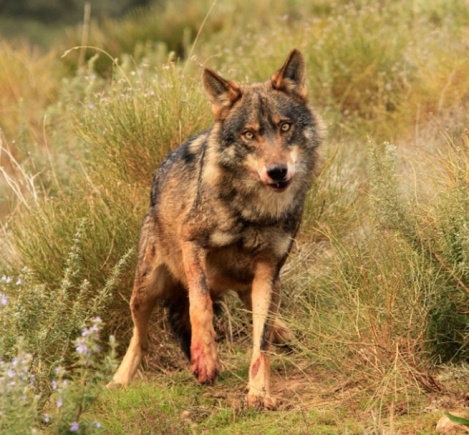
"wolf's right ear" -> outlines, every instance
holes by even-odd
[[[241,96],[240,86],[233,82],[224,79],[214,72],[213,70],[206,68],[203,73],[203,83],[209,99],[212,105],[212,110],[216,119],[220,119],[224,116],[223,112],[230,108]]]

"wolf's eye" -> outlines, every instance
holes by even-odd
[[[283,122],[280,124],[280,128],[281,132],[288,132],[291,128],[291,126],[292,124],[288,122]]]
[[[250,140],[254,139],[254,133],[250,132],[252,131],[247,130],[242,133],[242,135],[246,140]]]

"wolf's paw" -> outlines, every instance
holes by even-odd
[[[218,375],[220,367],[217,354],[216,344],[214,342],[207,346],[200,343],[196,343],[191,346],[191,363],[190,370],[201,384],[206,384],[210,385],[214,383]]]
[[[286,348],[291,350],[291,343],[293,339],[293,335],[286,325],[281,321],[279,319],[275,319],[272,330],[272,340],[273,344],[277,346]]]
[[[249,408],[250,407],[259,409],[274,410],[277,408],[277,402],[275,398],[267,394],[259,395],[251,394],[247,394],[246,398],[246,402]]]
[[[107,389],[116,389],[123,388],[124,386],[124,384],[120,382],[113,380],[111,380],[106,386]]]

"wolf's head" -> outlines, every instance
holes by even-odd
[[[264,193],[287,194],[294,194],[303,188],[308,186],[315,160],[314,148],[319,144],[320,138],[317,119],[308,103],[305,81],[305,63],[302,55],[298,50],[293,50],[281,68],[268,81],[245,86],[224,79],[210,69],[204,69],[203,82],[210,101],[216,122],[212,133],[216,136],[217,160],[220,165],[245,181],[244,185],[268,190]]]

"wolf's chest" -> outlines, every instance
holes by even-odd
[[[280,257],[286,254],[289,248],[291,241],[291,236],[278,225],[265,227],[248,226],[243,228],[232,228],[228,230],[218,229],[214,230],[210,236],[210,250],[219,252],[226,251],[237,257],[244,257],[249,258],[263,253]]]
[[[254,276],[255,265],[259,258],[264,258],[277,259],[278,262],[287,254],[292,240],[288,234],[273,227],[268,228],[258,229],[250,228],[240,232],[236,236],[232,233],[216,233],[215,238],[219,241],[232,242],[222,246],[213,246],[209,249],[206,266],[209,284],[212,290],[217,291],[222,291],[228,288],[235,290],[243,290],[250,285]]]
[[[225,248],[232,247],[240,251],[244,251],[245,253],[257,251],[267,248],[269,244],[269,231],[250,228],[231,228],[227,230],[219,228],[216,228],[210,235],[210,245],[214,248]]]

